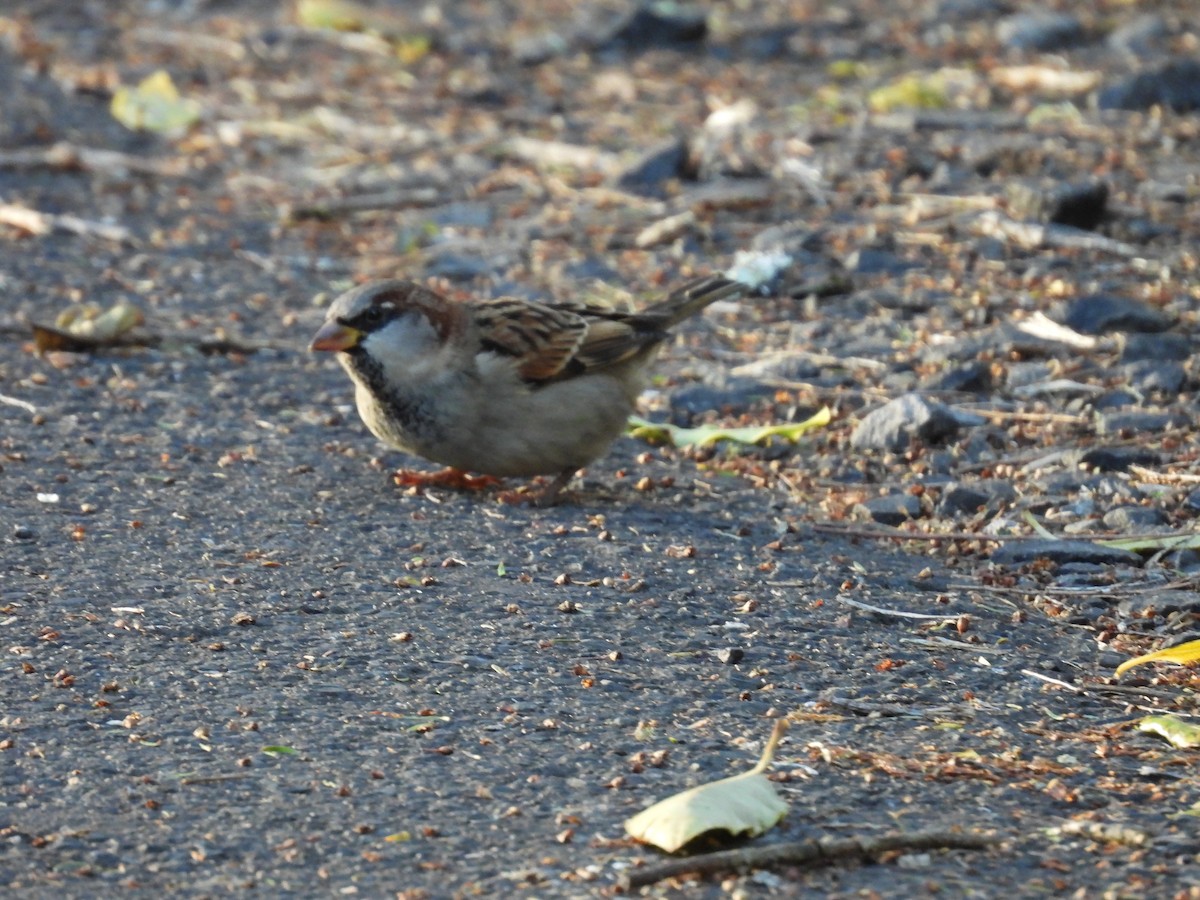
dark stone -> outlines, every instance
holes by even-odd
[[[944,491],[939,501],[938,510],[940,515],[953,517],[963,515],[973,515],[984,509],[992,512],[997,511],[1016,497],[1016,491],[1009,482],[1000,480],[982,480],[965,484],[954,484]]]
[[[995,563],[1005,565],[1019,565],[1045,559],[1061,566],[1068,563],[1079,563],[1104,566],[1115,565],[1142,566],[1143,560],[1137,553],[1109,547],[1086,541],[1058,540],[1012,541],[994,550],[990,559]]]
[[[641,195],[659,197],[665,195],[665,184],[671,180],[688,177],[685,171],[688,155],[687,143],[679,138],[672,138],[650,149],[617,175],[615,182],[620,189]]]
[[[848,271],[863,275],[900,275],[906,271],[921,266],[917,262],[903,259],[888,250],[867,247],[853,252],[845,259],[845,267]]]
[[[1183,361],[1189,358],[1197,349],[1197,343],[1188,335],[1170,332],[1158,334],[1132,333],[1126,336],[1121,355],[1121,362],[1133,362],[1150,359],[1161,360]]]
[[[986,420],[928,400],[916,394],[906,394],[868,413],[858,424],[851,436],[851,445],[857,449],[903,450],[914,437],[928,443],[937,443],[953,438],[963,426],[985,424]]]
[[[1092,230],[1104,221],[1109,193],[1109,185],[1098,178],[1081,183],[1058,183],[1048,187],[1037,184],[1014,182],[1007,190],[1010,211],[1017,216],[1033,220]]]
[[[866,501],[862,505],[870,514],[872,519],[878,523],[890,526],[897,526],[908,520],[920,517],[922,513],[921,503],[918,498],[908,494],[894,494],[872,498]]]
[[[1165,331],[1173,325],[1173,319],[1157,309],[1135,300],[1111,295],[1101,294],[1077,298],[1067,309],[1063,322],[1078,332],[1095,335],[1114,331],[1155,333]]]
[[[744,657],[744,651],[740,648],[733,647],[731,648],[723,648],[717,651],[716,656],[717,660],[723,664],[728,665],[738,664]]]
[[[931,384],[932,390],[971,393],[990,393],[995,386],[990,364],[980,361],[961,366],[942,373]]]
[[[1181,412],[1132,411],[1120,413],[1110,413],[1100,416],[1097,425],[1097,435],[1112,435],[1120,437],[1131,437],[1143,434],[1160,432],[1171,428],[1186,427],[1193,424],[1187,415]]]
[[[1080,457],[1080,464],[1090,469],[1105,472],[1118,472],[1127,471],[1131,465],[1155,466],[1161,463],[1159,455],[1152,451],[1134,447],[1097,447],[1087,451]]]
[[[1118,506],[1105,513],[1103,517],[1103,523],[1107,528],[1122,532],[1144,531],[1165,525],[1169,523],[1169,517],[1160,509],[1152,507],[1132,506]]]
[[[1097,411],[1138,405],[1141,400],[1139,396],[1125,389],[1116,389],[1097,396],[1091,402],[1092,408]]]
[[[1119,367],[1127,377],[1130,387],[1144,395],[1160,393],[1172,399],[1181,393],[1187,377],[1184,367],[1178,362],[1150,360],[1144,360]]]
[[[1155,70],[1143,72],[1120,81],[1100,91],[1098,98],[1099,109],[1146,110],[1157,105],[1165,106],[1180,114],[1200,109],[1200,60],[1185,59],[1170,62]]]
[[[1013,14],[1000,20],[996,27],[996,38],[1006,48],[1025,51],[1047,51],[1060,50],[1080,42],[1084,36],[1084,30],[1078,19],[1072,15],[1047,12]]]
[[[1142,57],[1161,52],[1164,40],[1170,34],[1162,17],[1154,13],[1147,13],[1138,16],[1130,21],[1120,25],[1109,34],[1106,42],[1110,48]]]
[[[638,6],[624,20],[619,23],[611,35],[601,45],[605,47],[616,46],[638,51],[659,47],[673,47],[701,42],[708,36],[706,6],[680,3],[663,3],[649,2]]]
[[[684,387],[672,393],[670,399],[671,420],[674,425],[690,426],[695,417],[715,411],[727,414],[747,409],[755,400],[773,395],[774,389],[754,379],[728,378],[717,385],[695,384]]]

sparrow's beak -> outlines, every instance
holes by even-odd
[[[315,335],[310,345],[310,350],[332,352],[349,350],[356,346],[363,336],[363,332],[334,320],[325,323]]]

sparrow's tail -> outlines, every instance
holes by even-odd
[[[727,278],[721,275],[709,275],[690,281],[673,290],[665,299],[644,309],[636,318],[654,322],[664,330],[697,313],[709,305],[720,300],[736,299],[751,290],[748,285]]]

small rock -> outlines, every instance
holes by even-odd
[[[1118,27],[1108,35],[1107,44],[1112,49],[1126,52],[1134,56],[1143,57],[1161,52],[1164,40],[1168,35],[1168,29],[1163,19],[1155,13],[1145,13]]]
[[[969,393],[990,393],[995,387],[991,365],[985,362],[973,362],[964,366],[957,367],[941,373],[930,385],[931,389],[938,391],[951,391]]]
[[[1191,420],[1182,412],[1150,411],[1132,411],[1119,413],[1109,413],[1100,416],[1097,423],[1097,435],[1113,435],[1124,438],[1164,431],[1171,428],[1187,427],[1192,424]]]
[[[1186,371],[1181,363],[1170,361],[1143,360],[1138,362],[1122,365],[1119,370],[1124,373],[1130,387],[1144,395],[1160,393],[1173,399],[1180,394],[1187,379]]]
[[[1142,398],[1127,389],[1115,389],[1095,397],[1091,402],[1093,409],[1100,410],[1115,409],[1130,406],[1135,406],[1139,404]]]
[[[13,526],[12,534],[14,539],[20,541],[32,541],[36,539],[36,532],[31,528],[22,524],[18,524]]]
[[[694,417],[716,411],[728,414],[747,409],[756,399],[773,396],[774,389],[754,379],[730,377],[721,380],[718,384],[697,384],[686,386],[672,393],[670,397],[671,424],[687,427],[692,424]]]
[[[716,656],[717,660],[723,664],[728,665],[738,664],[744,657],[744,651],[740,648],[732,647],[730,648],[723,648],[717,651]]]
[[[1010,210],[1016,215],[1033,220],[1065,225],[1087,230],[1093,230],[1104,221],[1109,193],[1109,184],[1099,179],[1093,179],[1086,182],[1073,184],[1056,184],[1048,188],[1014,181],[1007,189]]]
[[[1089,469],[1105,472],[1119,472],[1126,471],[1133,465],[1151,467],[1159,465],[1161,461],[1157,453],[1134,447],[1098,447],[1086,451],[1080,458],[1079,463]]]
[[[1155,70],[1143,72],[1112,85],[1100,91],[1097,102],[1101,109],[1147,110],[1156,105],[1166,106],[1178,113],[1186,113],[1200,108],[1200,60],[1186,59],[1170,62]]]
[[[1195,341],[1188,335],[1176,333],[1147,334],[1143,333],[1133,333],[1126,335],[1121,355],[1121,362],[1134,362],[1149,359],[1183,361],[1187,359],[1198,349]]]
[[[679,138],[672,138],[651,148],[616,175],[615,184],[620,189],[643,196],[664,197],[668,181],[687,177],[685,170],[688,159],[688,149],[685,141]]]
[[[1137,553],[1104,546],[1085,541],[1055,540],[1013,541],[998,548],[992,553],[991,560],[999,565],[1019,565],[1045,558],[1059,566],[1070,563],[1079,563],[1104,566],[1115,565],[1142,566],[1143,560]]]
[[[872,498],[860,505],[867,510],[872,520],[881,524],[891,526],[897,526],[908,520],[920,517],[922,513],[921,503],[918,498],[908,494],[894,494]]]
[[[1010,482],[1000,480],[987,479],[965,484],[959,483],[951,485],[943,492],[938,505],[938,511],[941,516],[953,517],[974,515],[981,510],[996,512],[1015,498],[1016,492]]]
[[[1118,506],[1105,513],[1102,520],[1105,527],[1120,532],[1144,532],[1170,523],[1166,514],[1158,508],[1137,506]]]
[[[1111,295],[1102,294],[1080,297],[1069,305],[1064,317],[1064,324],[1081,333],[1095,335],[1116,331],[1157,333],[1168,330],[1174,323],[1171,318],[1156,308],[1132,299]]]
[[[905,449],[914,437],[928,443],[937,443],[954,437],[962,427],[986,424],[983,418],[956,410],[951,407],[930,401],[917,394],[906,394],[868,413],[858,424],[851,437],[851,444],[855,449],[898,450]]]
[[[1084,36],[1084,30],[1078,19],[1072,15],[1047,12],[1034,12],[1007,16],[998,22],[996,28],[996,39],[1006,48],[1025,51],[1049,51],[1060,50],[1080,42]]]
[[[708,36],[707,10],[703,5],[680,3],[650,3],[639,4],[624,20],[619,22],[611,34],[600,43],[602,47],[616,46],[638,51],[658,47],[669,47],[700,42]]]
[[[847,271],[862,275],[889,275],[898,276],[913,268],[919,267],[919,263],[909,260],[905,260],[888,250],[867,247],[852,252],[845,260],[844,265]]]

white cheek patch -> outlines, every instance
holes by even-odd
[[[363,349],[375,359],[389,376],[399,379],[411,380],[413,376],[439,366],[438,360],[444,347],[436,330],[426,317],[416,312],[409,312],[395,319],[382,328],[366,337],[362,343]]]

